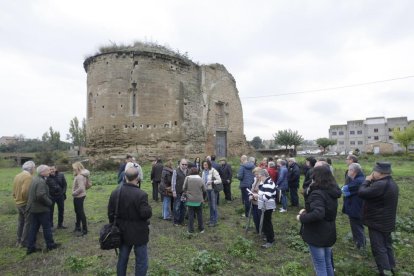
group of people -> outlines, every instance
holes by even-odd
[[[345,174],[344,185],[340,188],[335,179],[332,166],[325,160],[317,160],[310,156],[306,160],[305,178],[302,187],[305,208],[299,211],[296,218],[301,224],[300,233],[304,241],[308,244],[316,275],[334,275],[334,266],[332,248],[336,241],[336,221],[339,197],[344,196],[343,211],[348,216],[354,243],[357,250],[365,250],[366,242],[364,227],[367,226],[373,255],[381,275],[394,272],[395,260],[391,242],[391,232],[395,230],[396,211],[398,200],[398,187],[391,177],[391,164],[386,162],[377,162],[371,174],[365,177],[356,156],[350,155],[346,158],[348,169]],[[224,190],[225,200],[231,202],[233,198],[231,193],[232,169],[225,159],[220,159],[220,164],[215,162],[215,156],[207,156],[202,162],[198,157],[192,162],[182,158],[175,168],[171,160],[164,164],[160,158],[155,161],[151,171],[152,199],[157,202],[160,196],[162,203],[162,219],[172,221],[174,226],[184,225],[185,216],[188,216],[188,233],[194,233],[194,221],[197,217],[199,233],[204,233],[203,204],[207,203],[209,207],[208,227],[217,227],[219,218],[218,209],[220,191]],[[243,155],[240,159],[240,165],[236,176],[240,183],[241,198],[244,209],[243,217],[253,218],[256,232],[267,242],[261,246],[266,249],[274,245],[275,239],[272,221],[272,215],[276,210],[277,203],[281,204],[280,213],[287,213],[288,196],[292,207],[300,207],[298,194],[301,169],[294,158],[280,159],[265,158],[258,165],[255,158]],[[53,239],[53,222],[54,204],[58,206],[58,216],[57,229],[67,229],[63,224],[67,185],[64,175],[56,170],[55,166],[39,165],[36,170],[34,161],[26,161],[22,167],[23,171],[14,178],[13,195],[18,211],[17,244],[27,249],[27,255],[40,250],[35,247],[37,233],[41,225],[47,249],[52,250],[60,246]],[[123,236],[117,266],[118,275],[125,275],[130,253],[134,247],[136,275],[145,275],[148,268],[147,244],[149,239],[149,220],[152,215],[152,209],[148,201],[148,195],[139,188],[144,178],[141,166],[128,154],[125,162],[121,166],[118,173],[118,186],[111,194],[108,205],[108,216],[110,223],[116,219]],[[71,165],[75,176],[72,191],[74,208],[76,216],[75,229],[79,236],[86,235],[88,231],[84,207],[86,191],[91,185],[88,172],[79,161]]]
[[[171,160],[163,164],[161,159],[157,159],[154,163],[151,170],[152,194],[153,200],[158,201],[158,194],[161,194],[162,208],[162,219],[172,221],[174,226],[184,225],[185,216],[187,215],[189,220],[188,229],[188,233],[194,233],[194,228],[193,222],[195,216],[197,216],[199,232],[204,232],[204,225],[202,215],[202,203],[208,202],[210,213],[208,224],[209,227],[215,227],[218,223],[218,217],[219,191],[224,190],[225,200],[229,202],[233,200],[231,193],[232,169],[225,159],[220,159],[220,165],[215,160],[215,155],[208,156],[202,161],[198,157],[192,163],[185,159],[181,159],[175,169]]]
[[[22,166],[22,172],[16,175],[13,182],[13,196],[18,212],[17,242],[17,246],[25,248],[28,255],[41,250],[35,246],[37,234],[41,226],[47,250],[53,250],[59,247],[60,243],[55,243],[53,236],[54,225],[53,221],[54,209],[56,203],[58,211],[58,223],[56,229],[68,229],[63,225],[67,185],[64,174],[59,172],[53,164],[49,166],[42,164],[37,167],[33,161],[27,161]],[[71,165],[75,176],[72,193],[76,219],[74,232],[79,236],[86,235],[88,231],[84,209],[84,200],[86,196],[86,191],[91,185],[89,178],[89,171],[85,169],[79,161]]]

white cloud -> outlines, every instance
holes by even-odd
[[[353,1],[335,2],[326,0],[310,1],[196,1],[110,1],[106,0],[80,1],[23,0],[3,2],[0,14],[0,35],[4,38],[0,47],[2,85],[0,91],[1,135],[24,134],[29,137],[39,137],[51,126],[65,136],[70,120],[75,116],[82,118],[86,112],[86,76],[82,64],[85,56],[94,53],[98,47],[111,41],[118,43],[130,43],[136,40],[145,40],[167,45],[182,52],[188,52],[195,62],[224,64],[235,78],[243,106],[246,137],[251,140],[255,135],[269,140],[278,129],[295,129],[307,139],[327,136],[329,125],[374,116],[406,116],[414,120],[414,111],[411,106],[414,98],[414,78],[347,88],[251,99],[245,97],[300,92],[414,75],[412,67],[414,63],[412,27],[414,19],[411,15],[414,5],[413,1]]]

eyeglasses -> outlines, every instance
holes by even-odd
[[[188,166],[188,164],[180,164],[183,166]]]

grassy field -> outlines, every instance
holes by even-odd
[[[238,181],[234,180],[232,187],[233,195],[237,198],[231,203],[225,203],[223,199],[219,206],[219,225],[214,228],[207,228],[204,234],[187,235],[187,227],[175,227],[169,222],[159,219],[162,204],[149,200],[154,212],[151,222],[149,249],[149,275],[196,275],[214,273],[225,275],[314,275],[310,256],[305,245],[298,234],[299,226],[295,218],[299,208],[290,208],[287,213],[274,212],[272,219],[275,231],[276,242],[274,247],[264,250],[260,247],[264,242],[251,230],[245,235],[246,219],[240,216],[243,212],[238,187]],[[99,229],[107,222],[107,204],[110,193],[117,186],[109,183],[115,183],[115,173],[93,172],[93,186],[88,192],[85,202],[85,210],[89,225],[89,235],[77,238],[72,232],[74,225],[74,213],[72,199],[69,195],[65,203],[65,225],[70,228],[63,230],[54,230],[55,241],[63,244],[57,251],[36,253],[26,257],[25,250],[15,247],[16,235],[17,213],[12,197],[12,180],[21,169],[13,169],[0,169],[0,275],[115,275],[116,259],[115,251],[103,251],[99,249],[98,238]],[[412,260],[414,241],[414,161],[401,157],[381,158],[391,160],[396,181],[400,188],[400,194],[398,210],[398,228],[394,235],[394,243],[399,275],[413,275],[414,267]],[[341,199],[337,220],[338,238],[334,248],[334,256],[337,275],[376,275],[375,263],[369,249],[365,254],[360,254],[353,248],[348,218],[340,212],[342,205]],[[345,172],[344,160],[334,160],[335,174],[340,186]],[[374,157],[361,158],[361,163],[366,173],[369,173],[375,161]],[[151,186],[148,178],[150,168],[148,164],[144,169],[146,180],[142,188],[150,194]],[[134,257],[132,253],[129,264],[129,274],[134,271]],[[70,173],[65,173],[71,190],[73,177]],[[38,236],[38,245],[44,248],[43,236]],[[208,216],[208,208],[204,208],[204,221]],[[238,165],[234,165],[232,169],[237,170]]]

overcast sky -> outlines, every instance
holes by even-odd
[[[129,44],[134,41],[153,42],[186,52],[193,61],[203,64],[222,63],[236,80],[244,114],[244,128],[247,140],[259,135],[262,139],[270,139],[276,131],[286,129],[296,130],[306,139],[326,138],[331,124],[345,124],[347,120],[363,119],[378,116],[392,117],[407,116],[409,120],[414,119],[414,0],[385,1],[378,0],[366,1],[361,0],[333,1],[329,0],[297,1],[292,0],[278,1],[199,1],[193,0],[179,1],[132,1],[76,0],[66,1],[26,0],[0,0],[0,136],[22,134],[28,138],[40,138],[51,125],[65,139],[72,117],[86,117],[86,74],[82,66],[85,56],[95,53],[100,46],[112,42]],[[384,81],[372,84],[356,85],[376,81]]]

